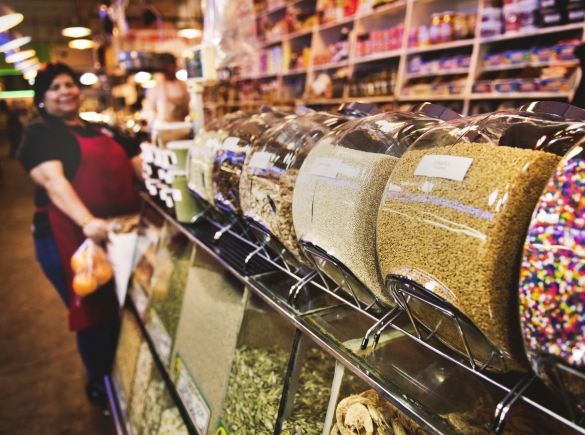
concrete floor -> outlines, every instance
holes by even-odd
[[[0,179],[0,435],[115,435],[114,421],[87,402],[84,391],[85,373],[75,345],[75,335],[68,331],[66,310],[54,289],[44,276],[35,258],[30,228],[33,211],[33,198],[34,186],[17,161],[8,157],[7,136],[0,131],[0,166],[4,175]]]

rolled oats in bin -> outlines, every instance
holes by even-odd
[[[363,285],[384,304],[392,306],[393,302],[385,290],[378,268],[375,245],[375,226],[379,205],[386,183],[398,160],[412,142],[427,130],[441,122],[438,118],[424,113],[402,112],[389,112],[350,121],[338,127],[322,138],[309,154],[300,169],[293,195],[293,215],[294,227],[301,244],[314,245],[345,266],[362,284],[356,288],[352,287],[362,303],[369,304],[368,296],[358,290]],[[344,279],[329,263],[317,261],[318,267],[341,286]]]
[[[380,208],[377,226],[377,249],[382,275],[386,278],[392,274],[410,278],[460,311],[472,321],[492,344],[501,351],[506,361],[506,366],[495,370],[524,369],[526,365],[520,338],[517,296],[518,275],[521,249],[531,215],[544,186],[552,174],[562,154],[578,135],[573,134],[574,123],[536,110],[495,113],[444,124],[421,137],[400,160],[390,178]],[[437,331],[437,337],[463,353],[461,340],[455,328],[446,324]],[[416,317],[433,330],[438,322],[437,313],[421,304],[414,304]],[[479,355],[485,362],[489,355]]]
[[[253,147],[245,163],[240,180],[240,197],[243,213],[246,218],[280,241],[299,261],[302,257],[293,224],[292,211],[293,191],[299,169],[307,155],[321,137],[337,125],[347,121],[347,117],[323,112],[312,112],[285,122],[267,131]]]

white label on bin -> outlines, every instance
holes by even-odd
[[[175,383],[177,391],[193,423],[197,430],[198,434],[203,435],[207,434],[211,414],[211,410],[181,357],[177,356],[175,363],[176,376]]]
[[[183,201],[182,194],[181,190],[177,189],[173,189],[172,193],[172,197],[175,202],[181,202]]]
[[[449,179],[462,182],[473,161],[473,159],[464,157],[443,155],[425,155],[421,160],[414,173],[415,176],[424,176]]]
[[[229,137],[224,140],[223,144],[223,148],[224,148],[229,151],[238,151],[238,144],[240,139],[236,137]]]
[[[149,333],[155,345],[165,364],[165,365],[169,363],[170,355],[171,354],[172,340],[153,308],[151,309],[149,315]]]
[[[274,154],[267,152],[257,152],[252,155],[250,161],[249,166],[253,168],[263,169],[267,169],[270,165],[271,160]]]
[[[167,172],[163,169],[158,169],[157,173],[159,181],[160,180],[165,180]]]
[[[311,175],[322,176],[330,178],[336,178],[339,171],[343,162],[341,159],[333,158],[327,158],[322,157],[316,158],[311,167],[310,172]]]

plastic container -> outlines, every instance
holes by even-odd
[[[183,223],[192,223],[194,217],[203,210],[200,202],[190,194],[187,185],[188,183],[186,175],[186,171],[176,172],[171,183],[172,189],[172,197],[174,204],[177,221]]]
[[[212,181],[214,155],[228,135],[231,127],[236,126],[245,119],[252,117],[251,113],[238,111],[234,113],[228,114],[209,123],[206,128],[197,134],[188,153],[189,157],[188,172],[188,186],[191,193],[213,205],[215,192]]]
[[[299,170],[307,155],[321,137],[337,126],[350,119],[341,115],[319,112],[313,112],[285,122],[267,132],[253,147],[243,168],[240,183],[240,197],[242,209],[245,217],[250,223],[252,228],[262,236],[269,235],[269,244],[275,252],[281,253],[287,262],[295,268],[299,267],[298,261],[303,259],[294,229],[292,217],[292,203],[293,191]]]
[[[280,112],[268,111],[264,113],[257,114],[246,120],[230,131],[230,136],[226,138],[214,156],[213,176],[214,198],[216,206],[221,210],[239,215],[241,214],[239,191],[239,184],[242,168],[253,145],[266,130],[284,121],[294,119],[295,115],[287,115]]]
[[[293,222],[302,250],[315,266],[365,305],[371,305],[377,298],[387,305],[393,303],[384,288],[377,266],[375,246],[375,224],[378,207],[388,178],[399,158],[420,135],[445,119],[452,119],[460,115],[441,106],[425,103],[415,107],[409,112],[388,112],[348,122],[337,128],[322,138],[309,154],[300,169],[293,194]]]
[[[523,369],[527,366],[518,326],[516,295],[522,246],[531,215],[542,191],[561,158],[585,130],[585,111],[565,103],[549,102],[534,102],[514,111],[486,114],[445,123],[423,135],[402,157],[388,181],[378,215],[377,232],[377,248],[381,271],[389,292],[393,294],[414,288],[419,296],[455,314],[463,330],[474,361],[481,367],[486,364],[488,369],[502,372],[512,369]],[[426,303],[414,298],[408,304],[415,317],[440,340],[464,356],[469,357],[455,321]]]
[[[171,141],[185,140],[191,137],[193,127],[191,122],[164,122],[154,121],[152,128],[152,138],[154,143],[161,148],[166,148],[166,144]]]
[[[193,140],[182,140],[180,141],[172,141],[168,142],[166,147],[169,152],[168,154],[171,161],[171,165],[175,168],[181,170],[186,170],[187,156],[189,148],[193,143]]]
[[[555,390],[564,389],[569,392],[570,398],[581,410],[585,410],[585,381],[581,380],[579,384],[580,392],[570,387],[571,382],[576,387],[575,378],[568,382],[562,377],[555,377],[547,369],[547,364],[541,364],[548,359],[560,361],[566,365],[582,372],[585,365],[585,319],[583,315],[585,270],[585,153],[582,139],[562,160],[541,196],[531,221],[524,247],[520,277],[520,317],[525,347],[533,369]]]

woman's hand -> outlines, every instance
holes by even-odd
[[[98,244],[106,240],[108,236],[109,225],[108,221],[103,219],[97,218],[92,218],[88,223],[83,226],[83,233],[86,237],[91,239]]]

